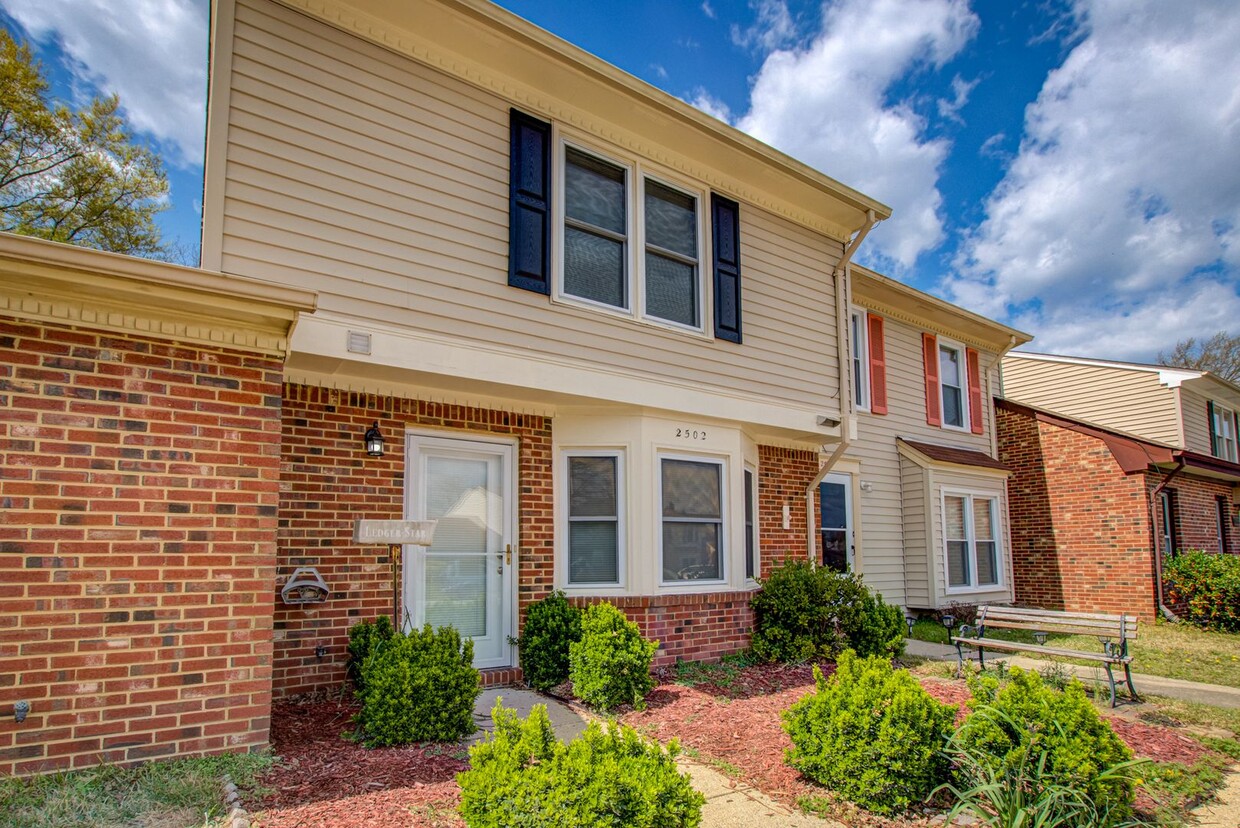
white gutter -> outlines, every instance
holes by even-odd
[[[854,253],[877,223],[873,209],[867,211],[865,223],[845,248],[841,258],[834,268],[832,276],[836,302],[837,354],[841,387],[848,388],[849,404],[841,407],[840,440],[805,491],[807,530],[806,541],[807,556],[811,563],[816,565],[816,550],[814,500],[817,488],[852,444],[855,424],[851,398],[852,384],[845,380],[847,367],[851,364],[848,355],[848,315],[851,291],[841,290],[842,278]]]

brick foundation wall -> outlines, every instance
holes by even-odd
[[[356,622],[392,613],[391,570],[386,547],[356,546],[351,544],[353,519],[402,519],[404,498],[405,432],[408,427],[457,432],[461,437],[496,435],[518,438],[519,569],[518,600],[520,609],[549,592],[553,581],[553,515],[551,465],[551,423],[547,417],[285,384],[280,492],[278,581],[281,586],[298,566],[315,566],[333,592],[324,604],[287,606],[276,597],[274,691],[277,697],[339,687],[345,680],[347,629]],[[384,457],[367,457],[362,447],[362,434],[377,420],[386,441]],[[511,680],[505,675],[487,673],[495,681]],[[319,645],[326,649],[321,659],[314,652]]]
[[[1144,474],[1125,475],[1102,440],[1037,420],[1028,410],[1015,410],[1001,405],[997,407],[999,459],[1015,472],[1009,483],[1009,502],[1016,604],[1063,610],[1139,614],[1142,619],[1153,620],[1155,610],[1151,549],[1151,532]]]
[[[280,360],[227,350],[0,317],[0,595],[0,776],[93,766],[101,762],[130,764],[153,758],[260,748],[269,741],[271,624],[279,463]],[[14,723],[13,704],[29,700],[32,710],[23,724]]]

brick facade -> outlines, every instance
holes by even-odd
[[[274,577],[279,465],[281,361],[256,354],[0,317],[0,581],[0,775],[36,773],[112,762],[129,764],[156,757],[255,749],[267,744],[270,712],[272,584]],[[14,723],[13,704],[23,699],[32,706],[25,723]]]
[[[1138,614],[1143,619],[1152,621],[1157,611],[1154,583],[1153,538],[1162,514],[1151,515],[1151,496],[1167,474],[1158,470],[1125,473],[1102,438],[1041,420],[1028,408],[1000,404],[997,408],[999,459],[1015,472],[1008,485],[1016,604],[1054,609]],[[1183,472],[1173,477],[1167,489],[1172,497],[1178,549],[1218,550],[1218,498],[1222,498],[1229,514],[1235,514],[1234,490],[1230,484]],[[1227,536],[1228,552],[1240,551],[1234,533]]]
[[[315,566],[333,591],[328,602],[318,605],[285,606],[276,598],[274,680],[276,697],[338,687],[345,681],[347,629],[357,621],[391,613],[391,570],[386,549],[351,545],[354,518],[397,519],[403,517],[405,429],[441,430],[461,436],[499,435],[518,439],[519,534],[518,604],[522,620],[528,604],[550,593],[554,576],[554,528],[551,437],[552,421],[547,417],[397,398],[371,396],[295,384],[284,385],[277,589],[298,566]],[[644,634],[661,642],[656,664],[674,663],[678,659],[713,659],[747,647],[752,627],[748,590],[705,594],[607,597],[641,627]],[[758,463],[760,559],[764,573],[784,558],[805,555],[805,488],[819,469],[815,452],[762,446]],[[362,451],[362,434],[376,420],[386,440],[386,456],[372,459]],[[483,671],[486,684],[519,680],[519,669]],[[790,529],[783,529],[783,504],[790,505]]]

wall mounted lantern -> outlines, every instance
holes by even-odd
[[[364,437],[365,448],[368,455],[374,457],[380,457],[384,455],[384,440],[379,428],[376,420],[370,429],[366,431]]]

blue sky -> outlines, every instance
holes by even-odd
[[[1035,334],[1037,350],[1109,358],[1149,360],[1181,338],[1240,331],[1240,42],[1240,5],[1228,0],[770,0],[650,0],[605,4],[542,0],[503,0],[501,6],[894,207],[894,216],[871,233],[857,259],[898,279]],[[206,78],[206,0],[0,0],[0,23],[30,40],[55,81],[55,92],[69,100],[116,90],[139,136],[161,152],[171,178],[171,207],[161,218],[167,236],[196,256]]]

